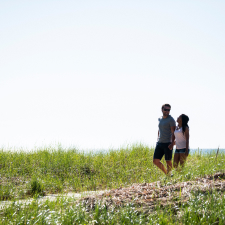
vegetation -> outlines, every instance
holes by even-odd
[[[5,206],[0,209],[0,223],[5,224],[147,224],[213,224],[225,224],[225,197],[224,192],[204,193],[193,193],[189,201],[179,205],[179,210],[176,210],[170,205],[164,207],[158,206],[154,213],[147,214],[139,208],[131,203],[124,207],[117,207],[108,209],[105,205],[100,203],[95,205],[94,209],[89,210],[72,198],[60,198],[55,201],[51,201],[41,202],[37,200],[38,196],[53,193],[57,193],[78,192],[90,190],[102,190],[129,186],[134,183],[148,183],[156,181],[160,181],[167,185],[184,181],[193,180],[198,177],[203,177],[208,174],[213,174],[217,172],[224,172],[225,152],[219,152],[218,156],[215,152],[203,154],[200,150],[189,156],[186,164],[181,172],[173,171],[173,177],[167,177],[157,168],[153,165],[152,160],[154,149],[141,145],[135,145],[122,149],[96,153],[82,153],[74,149],[57,149],[48,148],[30,152],[13,152],[0,150],[0,200],[12,200],[13,204]],[[19,204],[16,200],[30,197],[35,197],[31,204]]]
[[[67,224],[65,225],[74,224],[166,224],[216,224],[223,225],[225,222],[225,196],[220,193],[215,192],[215,193],[208,195],[204,195],[200,193],[193,195],[188,202],[180,205],[179,208],[175,208],[171,205],[163,208],[159,206],[156,208],[155,213],[150,214],[146,214],[141,210],[131,205],[128,205],[122,208],[113,208],[109,210],[103,205],[96,205],[94,209],[91,211],[81,205],[74,204],[73,199],[59,199],[53,202],[49,201],[42,203],[35,200],[30,204],[25,206],[22,204],[13,204],[2,211],[0,224]]]

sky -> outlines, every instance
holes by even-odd
[[[97,1],[85,0],[81,1],[75,0],[57,1],[49,0],[31,1],[12,0],[0,2],[0,130],[0,148],[29,149],[45,146],[61,145],[67,147],[75,147],[81,150],[115,149],[140,142],[153,148],[157,142],[158,118],[162,115],[161,106],[166,103],[171,104],[171,115],[176,120],[179,115],[183,113],[189,116],[190,138],[190,148],[225,148],[224,128],[225,124],[224,116],[225,110],[224,100],[225,94],[225,1],[192,0],[188,1],[164,0],[159,1],[143,0],[136,1],[130,0]]]

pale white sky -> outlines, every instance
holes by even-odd
[[[81,149],[101,149],[116,148],[139,142],[153,147],[157,139],[158,122],[157,118],[161,116],[161,104],[168,103],[172,105],[171,115],[176,119],[182,112],[190,117],[190,148],[225,148],[225,122],[224,118],[225,108],[224,104],[225,88],[225,2],[200,0],[184,1],[142,1],[122,0],[106,1],[77,0],[57,1],[48,0],[42,1],[10,1],[0,2],[0,117],[0,146],[32,149],[39,146],[60,143],[64,146],[75,146]]]

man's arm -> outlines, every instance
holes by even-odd
[[[175,143],[175,138],[174,133],[176,126],[172,126],[171,128],[172,138],[172,143],[168,146],[170,150],[172,150]]]

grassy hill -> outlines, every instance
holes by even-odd
[[[2,224],[8,224],[12,222],[15,224],[32,224],[36,222],[38,224],[50,224],[47,222],[62,224],[138,224],[142,223],[157,224],[177,224],[176,221],[182,224],[208,224],[212,223],[225,224],[225,200],[223,187],[218,190],[213,188],[209,189],[203,193],[202,190],[192,191],[186,200],[177,205],[178,198],[174,196],[174,203],[161,205],[159,200],[154,205],[154,212],[144,209],[142,205],[135,204],[133,200],[124,204],[119,207],[113,204],[108,208],[101,202],[97,202],[91,209],[88,205],[71,198],[62,198],[52,202],[38,203],[37,197],[41,195],[47,195],[53,193],[61,193],[86,191],[119,189],[129,187],[135,183],[139,184],[156,182],[160,182],[160,186],[169,186],[194,180],[225,171],[225,153],[220,151],[217,156],[216,151],[211,153],[205,154],[198,152],[189,155],[188,159],[185,166],[180,172],[173,170],[173,176],[166,176],[157,168],[153,165],[152,160],[154,149],[141,145],[135,145],[122,149],[108,151],[104,153],[82,153],[74,149],[62,149],[56,150],[51,147],[31,152],[18,152],[0,151],[0,174],[1,178],[0,191],[0,200],[11,200],[17,202],[18,199],[25,199],[31,197],[35,197],[34,201],[26,206],[15,203],[0,210],[0,217],[2,217]]]

